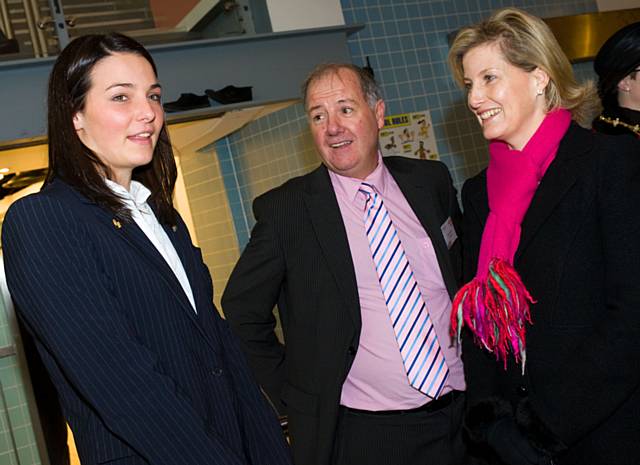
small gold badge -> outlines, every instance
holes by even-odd
[[[118,220],[114,218],[112,221],[114,226],[118,229],[121,229],[122,225],[121,224],[119,220],[118,222]]]

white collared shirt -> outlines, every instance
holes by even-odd
[[[193,293],[187,276],[176,250],[165,231],[158,221],[153,211],[148,204],[147,200],[151,193],[143,184],[132,180],[130,186],[130,191],[127,191],[123,186],[105,178],[106,185],[116,194],[122,199],[126,207],[130,210],[132,218],[163,257],[175,275],[182,287],[194,310],[197,314]]]

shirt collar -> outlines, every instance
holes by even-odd
[[[338,194],[351,201],[355,201],[361,184],[365,182],[375,187],[376,191],[383,195],[385,191],[390,174],[383,162],[381,153],[378,151],[378,159],[376,169],[363,180],[356,178],[349,177],[341,175],[329,170],[329,174],[337,194]]]
[[[106,185],[117,195],[122,198],[126,205],[130,208],[136,208],[138,209],[146,203],[151,193],[144,185],[137,181],[131,180],[129,192],[121,185],[109,179],[105,179]]]

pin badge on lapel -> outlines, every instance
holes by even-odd
[[[175,225],[174,224],[171,228],[174,233],[177,232],[177,226]]]
[[[122,225],[121,224],[119,220],[118,222],[118,220],[114,218],[112,221],[114,226],[118,229],[121,229]]]

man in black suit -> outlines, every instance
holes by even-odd
[[[356,66],[331,64],[318,67],[304,83],[305,105],[314,142],[324,164],[307,175],[289,181],[255,200],[254,213],[257,221],[250,240],[232,274],[223,297],[223,308],[230,323],[243,342],[252,366],[262,386],[281,410],[287,412],[295,464],[301,465],[356,464],[460,464],[464,451],[459,437],[464,385],[460,356],[449,336],[450,301],[458,286],[460,263],[456,224],[460,215],[456,195],[446,167],[440,162],[380,157],[377,132],[383,127],[385,106],[375,81]],[[273,307],[278,304],[286,347],[276,339]],[[396,308],[395,289],[410,292],[415,293]],[[382,217],[386,233],[373,237]],[[378,250],[394,250],[379,259]],[[380,248],[369,246],[381,237]],[[419,365],[426,373],[413,374]]]

